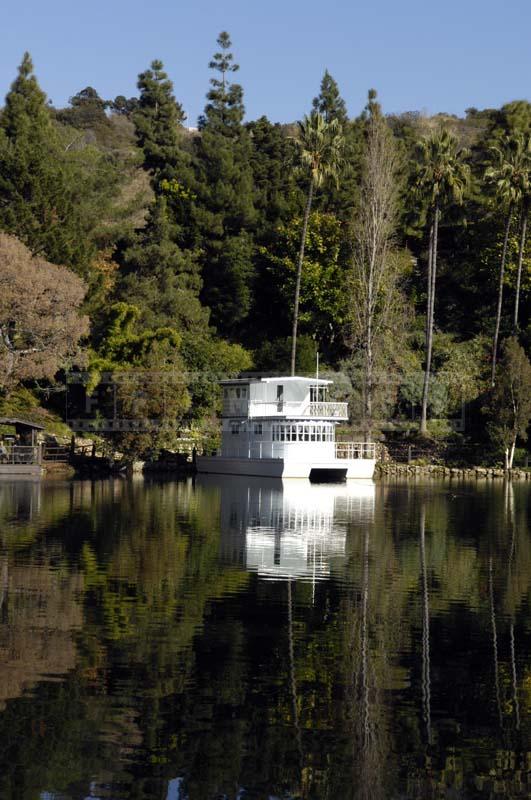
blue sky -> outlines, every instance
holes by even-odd
[[[335,76],[352,116],[364,106],[367,89],[376,87],[385,112],[416,110],[432,113],[440,110],[461,115],[468,106],[494,107],[514,99],[531,99],[531,0],[321,0],[223,0],[91,0],[87,3],[74,0],[0,0],[2,43],[0,50],[0,97],[4,97],[25,49],[31,52],[40,84],[57,107],[65,104],[70,95],[90,84],[105,98],[136,93],[136,76],[155,58],[162,59],[175,85],[175,93],[187,112],[191,126],[203,108],[209,77],[208,63],[216,47],[215,41],[220,30],[229,30],[240,69],[238,80],[243,84],[248,119],[265,113],[271,120],[285,122],[298,118],[309,109],[325,67]]]

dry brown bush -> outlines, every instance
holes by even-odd
[[[52,380],[56,372],[80,356],[80,339],[88,333],[89,321],[80,311],[87,288],[85,283],[67,268],[49,263],[41,257],[32,255],[29,249],[15,237],[0,233],[0,389],[8,390],[21,381],[32,379],[43,379]]]

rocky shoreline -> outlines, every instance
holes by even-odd
[[[441,465],[417,465],[388,462],[380,462],[376,464],[375,477],[388,477],[392,476],[403,477],[426,477],[460,479],[503,479],[523,481],[531,480],[531,470],[515,468],[506,471],[502,468],[480,467],[475,466],[465,467],[449,467]]]

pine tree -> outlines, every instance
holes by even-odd
[[[185,160],[182,144],[182,124],[186,117],[181,105],[176,101],[173,92],[173,85],[163,68],[163,62],[154,59],[149,69],[139,75],[137,86],[140,92],[138,103],[133,115],[138,146],[142,149],[144,157],[144,168],[150,172],[156,191],[163,179],[170,180],[175,179],[179,176]]]
[[[298,154],[296,142],[289,136],[284,128],[278,123],[273,124],[263,115],[258,120],[248,123],[246,127],[251,139],[252,146],[251,157],[251,166],[253,175],[254,203],[257,213],[257,235],[262,243],[273,235],[279,224],[289,221],[302,212],[304,205],[304,196],[297,184],[295,167]]]
[[[143,327],[154,328],[169,326],[177,330],[197,333],[208,326],[208,311],[202,307],[199,298],[201,283],[197,258],[191,250],[183,251],[175,242],[175,230],[171,223],[165,196],[158,196],[151,208],[146,226],[137,236],[136,242],[124,252],[122,276],[117,288],[117,299],[139,307],[141,311],[139,322]]]
[[[209,63],[209,68],[219,73],[219,78],[214,77],[210,79],[211,88],[207,94],[208,103],[205,108],[205,114],[200,119],[200,127],[217,127],[224,135],[228,134],[231,128],[237,128],[242,124],[245,111],[243,103],[243,89],[241,85],[229,81],[230,74],[239,71],[239,65],[234,62],[234,57],[230,50],[232,45],[229,34],[223,30],[216,41],[221,50],[214,54],[213,58]]]
[[[78,201],[80,180],[61,146],[46,101],[46,96],[38,85],[30,55],[26,53],[7,97],[0,121],[0,227],[24,241],[34,253],[43,254],[54,263],[71,266],[81,273],[86,272],[88,263],[93,253],[93,247],[82,219]]]
[[[313,109],[322,115],[327,123],[336,119],[340,125],[344,125],[348,121],[348,116],[345,102],[340,94],[338,84],[329,72],[326,69],[321,82],[319,95],[313,99]]]
[[[229,82],[229,75],[237,71],[238,65],[234,63],[229,35],[224,32],[218,38],[219,52],[215,54],[209,66],[221,76],[211,78],[211,88],[208,93],[204,116],[200,119],[201,135],[195,141],[195,163],[196,179],[194,187],[195,198],[193,214],[195,229],[192,244],[200,246],[203,252],[204,302],[211,308],[213,321],[223,334],[232,336],[240,329],[250,310],[252,299],[253,269],[252,259],[253,249],[252,233],[256,218],[253,200],[253,178],[251,166],[252,147],[249,134],[242,124],[244,111],[242,86]]]

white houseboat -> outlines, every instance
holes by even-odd
[[[337,424],[348,419],[347,403],[330,402],[328,398],[329,380],[298,377],[246,378],[223,381],[222,441],[220,453],[212,456],[198,456],[196,460],[197,472],[204,473],[262,476],[282,478],[309,478],[316,480],[371,479],[375,465],[375,444],[363,442],[335,442],[335,431]]]

